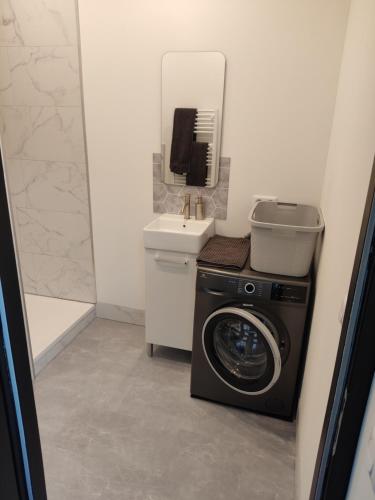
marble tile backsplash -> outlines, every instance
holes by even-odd
[[[191,193],[191,214],[195,216],[195,200],[196,196],[201,195],[205,206],[205,216],[225,220],[227,217],[227,211],[229,184],[230,168],[230,158],[220,158],[219,173],[219,177],[218,184],[213,188],[209,188],[189,186],[178,186],[165,184],[162,179],[162,175],[161,154],[153,153],[153,209],[154,213],[167,213],[176,214],[180,213],[183,201],[184,194]]]
[[[2,0],[0,7],[0,133],[15,222],[25,292],[90,302],[96,300],[86,162],[84,138],[78,48],[76,0]]]
[[[0,10],[1,14],[0,35],[0,45],[5,46],[54,46],[77,45],[77,23],[76,0],[2,0]]]

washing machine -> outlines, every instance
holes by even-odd
[[[311,284],[310,276],[303,278],[290,278],[283,276],[264,274],[253,271],[248,265],[241,272],[199,267],[197,272],[191,379],[191,395],[287,419],[293,419],[294,416],[306,336],[306,322]]]

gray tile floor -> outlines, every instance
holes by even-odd
[[[191,398],[189,394],[190,362],[188,353],[158,347],[152,359],[148,358],[144,349],[144,331],[141,327],[97,319],[82,332],[36,379],[35,389],[49,500],[123,499],[136,500],[289,500],[293,498],[295,431],[294,424]]]

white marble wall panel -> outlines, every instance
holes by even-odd
[[[82,116],[81,107],[21,106],[3,106],[0,110],[0,132],[2,136],[2,142],[7,158],[16,158],[40,160],[85,162],[85,155]]]
[[[13,203],[17,208],[31,208],[39,210],[45,210],[89,215],[86,167],[85,163],[35,161],[31,160],[8,159],[7,163],[10,189]]]
[[[62,257],[57,257],[46,255],[26,253],[21,252],[20,256],[22,271],[22,276],[24,288],[30,293],[94,303],[96,300],[94,271],[92,261],[75,260]]]
[[[17,46],[21,45],[30,46],[50,46],[77,45],[77,28],[76,7],[75,0],[2,0],[0,13],[2,21],[0,28],[1,28],[0,44],[8,46]]]
[[[22,157],[27,159],[66,161],[85,162],[85,156],[82,117],[82,111],[80,107],[30,107],[30,135],[25,142],[22,152]]]
[[[25,107],[5,106],[0,107],[0,133],[2,145],[6,158],[13,158],[22,157],[25,144],[31,135],[31,128],[29,112],[29,108]]]
[[[26,207],[25,193],[22,168],[19,160],[6,159],[6,171],[5,169],[7,186],[10,194],[11,204],[13,209],[16,207]]]
[[[81,101],[76,0],[0,0],[0,133],[12,206],[15,214],[17,239],[21,258],[21,268],[25,291],[33,293],[89,302],[95,302],[95,287],[86,161]]]
[[[6,46],[21,45],[22,41],[20,36],[18,33],[17,21],[16,17],[11,0],[2,0],[0,3],[0,46]]]
[[[74,214],[63,212],[54,212],[46,210],[39,210],[24,208],[16,208],[16,218],[19,229],[19,236],[18,240],[21,251],[31,253],[37,253],[83,260],[88,260],[91,256],[91,250],[90,229],[89,220],[83,214]]]
[[[12,104],[12,86],[11,75],[8,62],[8,58],[7,49],[0,47],[0,105],[7,105]]]
[[[20,105],[63,106],[80,106],[80,84],[78,54],[78,48],[74,46],[65,47],[7,47],[7,54],[9,69],[13,99],[13,104]]]

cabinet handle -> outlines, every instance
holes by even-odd
[[[154,258],[155,261],[160,263],[178,265],[184,266],[188,265],[190,259],[186,256],[183,258],[166,257],[159,255],[161,254],[156,254]]]

